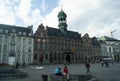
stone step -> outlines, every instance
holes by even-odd
[[[70,81],[97,81],[97,79],[94,79],[93,76],[89,75],[85,75],[84,73],[84,75],[78,74],[70,74],[69,77],[70,77]],[[50,77],[51,81],[66,81],[65,77],[63,76],[50,75]],[[92,78],[93,78],[93,79],[92,80]]]

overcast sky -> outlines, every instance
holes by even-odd
[[[34,27],[34,31],[36,30],[38,25],[42,23],[46,26],[46,25],[51,27],[58,28],[58,21],[57,17],[58,13],[61,9],[61,4],[63,5],[62,10],[67,14],[67,18],[68,30],[80,32],[82,36],[86,33],[87,33],[91,36],[89,37],[97,36],[95,37],[103,36],[107,36],[111,37],[111,33],[110,32],[115,30],[117,31],[113,32],[113,37],[119,39],[120,39],[120,0],[61,0],[63,1],[57,0],[0,0],[0,24],[8,24],[13,25],[26,27],[30,25],[33,25]]]

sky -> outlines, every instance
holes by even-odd
[[[62,5],[62,9],[67,15],[67,23],[68,25],[67,29],[71,31],[74,31],[79,33],[83,36],[87,33],[88,33],[90,37],[108,36],[111,37],[111,32],[114,31],[112,34],[113,36],[113,38],[120,39],[120,14],[120,0],[0,0],[0,24],[4,24],[20,26],[25,27],[32,25],[33,25],[33,27],[34,33],[42,22],[44,26],[49,26],[54,28],[58,28],[58,19],[57,17],[58,13],[61,9],[61,5]]]

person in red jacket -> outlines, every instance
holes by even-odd
[[[67,66],[65,66],[63,70],[64,75],[66,80],[69,81],[69,74]]]

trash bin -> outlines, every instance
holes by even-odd
[[[48,76],[48,75],[42,75],[42,80],[45,81],[49,81],[47,80]]]

